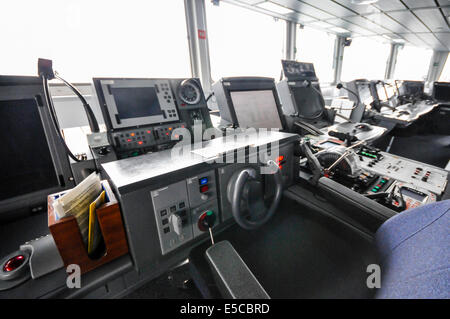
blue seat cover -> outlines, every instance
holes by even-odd
[[[403,212],[386,221],[377,231],[376,240],[381,259],[381,287],[375,296],[379,298],[450,298],[450,272],[449,267],[450,251],[449,247],[450,239],[450,218],[449,214],[450,208],[450,199],[412,209]]]

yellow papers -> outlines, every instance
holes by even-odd
[[[54,201],[53,205],[55,213],[59,218],[72,215],[76,218],[83,240],[87,247],[88,240],[89,210],[90,205],[99,195],[102,191],[102,188],[99,176],[95,173],[93,173],[74,188],[68,191],[58,199]]]
[[[96,200],[90,204],[89,211],[89,221],[88,244],[88,255],[95,251],[101,241],[102,236],[98,220],[97,218],[96,209],[102,205],[105,201],[105,191],[101,191],[103,192],[98,196]]]

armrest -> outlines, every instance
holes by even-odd
[[[211,268],[217,285],[221,293],[225,298],[240,299],[269,299],[270,297],[233,247],[228,241],[221,241],[206,250],[206,258]]]

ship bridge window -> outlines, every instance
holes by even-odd
[[[421,81],[426,80],[431,57],[432,55],[432,50],[418,47],[408,46],[405,45],[404,47],[400,49],[398,54],[396,67],[395,68],[395,79],[406,80],[419,80]]]
[[[304,62],[312,62],[313,64],[318,78],[321,83],[329,83],[333,81],[333,55],[336,36],[332,34],[305,26],[303,29],[297,30],[297,34],[296,45],[297,49],[296,60]]]
[[[237,6],[222,2],[218,7],[207,1],[206,10],[212,79],[217,80],[222,77],[237,76],[262,76],[279,78],[281,71],[281,64],[285,26],[285,22],[281,20],[276,20],[272,17]]]
[[[349,47],[345,47],[344,54],[342,72],[342,81],[350,81],[356,79],[384,79],[386,67],[386,65],[390,51],[390,44],[381,39],[363,38],[357,38],[353,38],[351,45]]]
[[[94,1],[82,0],[67,0],[63,1],[53,0],[20,0],[16,1],[1,1],[0,6],[0,20],[2,55],[0,62],[1,74],[37,75],[37,61],[39,57],[52,59],[56,69],[68,80],[74,82],[90,82],[93,76],[142,77],[190,77],[190,63],[184,6],[183,0],[146,1],[136,0],[120,1],[98,0]]]

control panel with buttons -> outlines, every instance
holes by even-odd
[[[163,255],[179,247],[190,240],[203,234],[208,230],[208,224],[212,228],[219,225],[220,220],[217,199],[217,189],[215,177],[215,171],[211,170],[198,175],[157,190],[151,191],[151,195],[152,201],[161,249]]]
[[[438,195],[442,194],[446,188],[448,172],[440,168],[401,157],[391,154],[379,151],[375,152],[366,152],[363,155],[361,151],[357,153],[359,157],[356,161],[358,166],[363,170],[377,175],[384,176],[397,180],[434,193]]]
[[[185,127],[185,123],[178,123],[174,124],[167,124],[165,125],[137,128],[111,133],[114,141],[114,146],[117,151],[143,150],[154,146],[172,141],[172,135],[175,129]],[[175,142],[179,140],[179,136],[173,136],[173,141]]]

